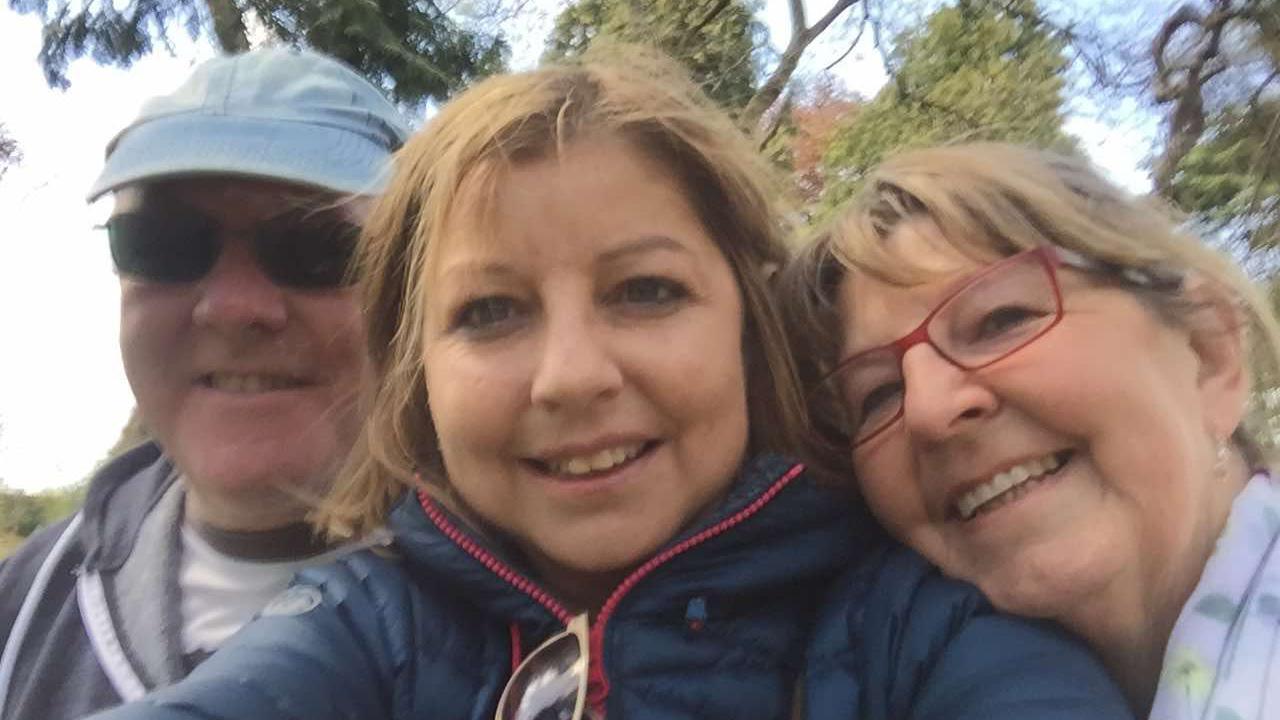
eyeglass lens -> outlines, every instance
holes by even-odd
[[[155,282],[170,283],[193,282],[205,276],[213,268],[222,249],[221,229],[215,220],[188,209],[170,211],[150,209],[113,215],[106,224],[113,261],[119,273]],[[282,214],[259,226],[253,234],[254,254],[263,271],[273,282],[285,287],[308,289],[336,288],[350,282],[349,270],[360,228],[346,220],[335,210],[296,210]]]
[[[925,328],[929,344],[945,359],[963,369],[977,369],[1005,358],[1044,334],[1061,316],[1061,307],[1051,271],[1043,258],[1036,253],[1025,253],[1006,261],[977,277],[943,302],[930,316]],[[848,414],[850,437],[856,443],[870,438],[898,419],[903,409],[905,390],[901,357],[909,348],[891,346],[875,349],[852,358],[836,377]]]
[[[571,631],[559,635],[530,654],[511,677],[499,705],[498,720],[576,720],[585,702],[587,664],[580,637]]]

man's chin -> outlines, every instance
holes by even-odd
[[[301,479],[272,479],[261,475],[253,476],[237,473],[226,476],[186,474],[188,499],[186,509],[193,519],[227,530],[264,530],[302,521],[323,500],[324,486],[318,487]]]
[[[205,494],[224,496],[229,499],[243,498],[245,502],[286,502],[289,498],[306,497],[317,497],[325,492],[334,472],[334,466],[317,465],[314,458],[284,458],[257,453],[228,453],[211,456],[206,453],[192,457],[174,457],[175,463],[189,485],[196,487]]]

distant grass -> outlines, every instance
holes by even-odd
[[[13,552],[25,539],[17,535],[5,532],[0,532],[0,559],[3,559]]]

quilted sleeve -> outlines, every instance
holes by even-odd
[[[820,615],[810,659],[807,695],[812,717],[870,720],[1068,720],[1129,719],[1133,716],[1119,690],[1089,649],[1053,624],[1000,614],[974,586],[944,577],[921,557],[903,548],[894,547],[873,555],[870,561],[837,583],[826,609]]]
[[[396,567],[362,552],[327,567],[303,572],[286,592],[268,604],[258,619],[248,625],[181,682],[153,693],[139,701],[91,716],[93,720],[336,720],[395,717],[392,706],[397,667],[405,665],[406,638],[391,638],[386,617],[411,617],[408,583]]]

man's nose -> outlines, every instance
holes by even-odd
[[[285,292],[266,275],[255,257],[248,239],[241,236],[224,233],[221,253],[207,276],[198,281],[199,298],[194,309],[194,320],[198,324],[229,332],[240,332],[247,329],[277,331],[283,328],[287,319]]]

